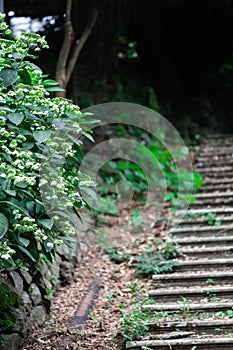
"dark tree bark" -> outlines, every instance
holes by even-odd
[[[56,69],[56,79],[60,87],[64,89],[64,91],[59,92],[58,91],[56,95],[60,97],[66,97],[66,89],[69,82],[76,63],[81,51],[89,37],[94,27],[98,17],[98,13],[96,8],[93,9],[89,23],[86,26],[79,39],[76,38],[72,22],[72,10],[73,0],[67,0],[66,13],[66,22],[64,28],[64,38],[61,49],[60,51]]]

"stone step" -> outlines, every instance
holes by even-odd
[[[221,177],[219,178],[214,179],[212,178],[206,178],[204,183],[205,185],[209,185],[211,184],[216,186],[214,187],[216,188],[217,186],[216,185],[223,184],[232,184],[233,182],[232,173],[231,176],[222,178]]]
[[[211,155],[216,155],[214,156],[223,155],[232,154],[233,152],[233,147],[231,146],[221,146],[217,145],[216,147],[210,146],[205,146],[201,151],[199,154],[200,157],[203,157]]]
[[[208,315],[213,312],[223,311],[224,312],[228,310],[231,310],[233,306],[233,301],[225,302],[212,302],[192,303],[184,302],[180,301],[182,302],[170,303],[166,303],[148,304],[142,305],[142,308],[148,310],[146,311],[160,312],[175,313],[177,314],[184,313],[184,311],[188,314],[195,312],[203,313],[207,313]]]
[[[203,178],[204,184],[195,195],[196,201],[190,204],[189,211],[181,210],[177,211],[171,224],[175,226],[169,229],[169,234],[179,246],[180,257],[176,260],[180,264],[174,267],[174,273],[156,275],[152,277],[155,289],[148,292],[148,297],[153,298],[154,302],[143,305],[143,310],[148,310],[151,315],[152,319],[149,323],[149,332],[143,340],[126,341],[126,349],[189,350],[218,350],[233,349],[233,318],[229,319],[233,313],[233,199],[233,133],[227,139],[225,135],[210,135],[202,144],[198,157],[196,158],[195,171],[200,173]],[[181,220],[182,214],[186,216]]]
[[[216,186],[214,185],[204,185],[198,189],[198,192],[202,192],[205,191],[206,193],[211,192],[215,190],[216,190]],[[233,181],[232,183],[220,184],[218,184],[218,190],[232,190],[233,188]]]
[[[199,286],[218,285],[231,284],[233,280],[233,271],[212,271],[204,272],[199,270],[194,273],[193,272],[187,273],[177,273],[153,275],[153,283],[158,286],[162,287],[181,286]]]
[[[184,227],[180,226],[173,228],[172,227],[169,231],[171,235],[172,234],[173,238],[177,234],[183,233],[183,234],[187,235],[187,237],[194,234],[196,236],[200,234],[206,234],[211,233],[217,235],[215,234],[221,233],[222,236],[224,236],[225,231],[233,233],[233,224],[229,225],[225,225],[217,226],[210,225],[212,226],[198,226]]]
[[[215,149],[209,150],[204,150],[199,153],[199,156],[206,159],[210,158],[214,156],[221,156],[232,155],[233,151],[233,147],[226,147],[228,148],[222,147],[224,148],[218,148],[218,150],[213,150]]]
[[[229,270],[233,271],[233,259],[229,258],[225,259],[220,259],[212,258],[214,259],[210,259],[186,260],[178,260],[179,264],[179,265],[175,266],[174,269],[175,272],[186,272],[184,273],[197,271],[199,270],[204,271],[213,271],[217,272],[222,271],[229,271]]]
[[[233,197],[233,192],[231,191],[219,192],[215,191],[211,193],[197,193],[195,194],[195,198],[200,199],[205,199],[209,198],[213,199],[218,198],[222,198]]]
[[[223,157],[220,159],[217,158],[219,157],[205,158],[197,158],[195,165],[195,169],[203,168],[201,169],[203,169],[206,167],[210,168],[213,167],[223,167],[227,164],[226,163],[229,165],[233,165],[233,157],[231,156],[226,159],[227,158]],[[195,170],[197,171],[199,170]]]
[[[201,162],[205,162],[209,160],[210,159],[211,161],[214,160],[217,162],[219,160],[225,161],[225,164],[227,164],[227,161],[232,159],[233,157],[233,153],[221,155],[217,155],[215,154],[209,157],[209,158],[205,156],[203,158],[201,155],[202,152],[200,152],[200,153],[195,159],[195,163],[199,161]],[[233,146],[232,144],[231,149]]]
[[[198,247],[182,248],[179,249],[179,253],[186,256],[197,257],[213,257],[217,258],[226,257],[233,257],[233,246],[231,245],[232,246],[212,247],[206,247],[202,248]]]
[[[175,214],[175,216],[180,216],[184,214],[193,215],[208,215],[209,213],[222,214],[233,214],[233,208],[231,207],[219,207],[215,208],[209,208],[193,209],[189,209],[188,212],[185,210],[177,210]]]
[[[233,215],[217,215],[209,213],[210,214],[202,215],[198,215],[198,214],[191,216],[186,216],[182,219],[181,223],[179,219],[173,219],[172,222],[175,225],[179,224],[183,227],[190,227],[190,225],[194,225],[205,226],[218,226],[218,223],[224,224],[233,223]]]
[[[194,338],[180,339],[158,340],[149,340],[127,341],[126,344],[126,349],[132,349],[136,350],[148,348],[158,350],[227,350],[225,349],[233,350],[233,337],[206,337],[204,338]]]
[[[214,167],[195,167],[195,171],[200,173],[201,174],[208,173],[209,176],[209,173],[216,173],[218,175],[223,172],[225,173],[231,171],[231,172],[233,171],[233,167],[231,166],[225,166],[223,167],[218,166]]]
[[[228,206],[232,206],[233,204],[233,197],[221,197],[223,198],[218,198],[212,199],[214,198],[208,198],[198,199],[194,202],[190,204],[190,208],[198,208],[206,206],[210,207],[223,206],[223,205]]]
[[[212,247],[216,246],[219,247],[223,245],[226,245],[226,243],[233,243],[233,235],[229,236],[221,237],[196,237],[180,238],[176,239],[176,241],[180,246],[184,246],[183,247],[192,245],[196,247],[198,246],[201,247],[208,247],[212,246]]]
[[[211,172],[200,174],[202,175],[202,179],[204,183],[206,183],[211,180],[222,180],[229,179],[232,175],[232,170],[228,170],[230,171],[218,172]],[[195,169],[196,172],[200,172],[199,171]],[[221,183],[220,181],[219,183]]]
[[[205,302],[212,301],[219,301],[222,299],[232,301],[233,297],[233,287],[227,287],[223,286],[219,287],[211,287],[207,287],[197,288],[187,288],[165,289],[167,288],[162,289],[150,290],[148,293],[148,297],[152,298],[161,302],[172,302],[170,301],[176,302],[184,300],[183,298],[186,298],[188,302],[193,301],[199,301],[205,299]],[[219,299],[220,300],[216,300],[216,298]]]
[[[207,334],[215,333],[216,334],[224,333],[233,331],[233,319],[223,319],[225,320],[217,319],[206,319],[202,320],[198,319],[194,319],[192,320],[176,321],[162,322],[156,321],[156,323],[149,323],[150,327],[149,331],[157,334],[161,334],[172,331],[176,330],[185,331],[189,331],[191,330],[195,332],[195,334],[203,335],[203,332]]]

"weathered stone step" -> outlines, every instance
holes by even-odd
[[[209,314],[213,312],[231,310],[233,306],[233,301],[225,302],[208,302],[198,303],[200,302],[194,303],[184,302],[180,301],[182,302],[170,303],[166,303],[148,304],[142,305],[142,308],[148,310],[148,311],[159,312],[175,313],[177,314],[184,313],[184,311],[188,314],[190,314],[194,312],[205,313]]]
[[[176,244],[177,242],[180,246],[185,248],[186,247],[193,246],[201,248],[203,248],[208,247],[206,248],[215,247],[223,247],[227,245],[227,243],[232,246],[233,246],[233,236],[221,237],[196,237],[180,238],[176,239]]]
[[[214,198],[208,198],[198,199],[194,202],[190,204],[190,208],[197,208],[205,206],[209,205],[207,206],[211,207],[227,205],[225,206],[232,206],[233,204],[233,197],[221,197],[223,198],[218,198],[212,199]]]
[[[198,192],[203,192],[205,191],[206,193],[211,192],[215,190],[216,190],[216,185],[204,185],[198,189]],[[233,181],[232,183],[218,184],[218,190],[232,190],[233,188]]]
[[[211,167],[195,167],[195,171],[200,173],[201,174],[208,173],[208,176],[210,173],[214,173],[218,175],[219,177],[219,174],[223,172],[225,173],[231,171],[233,171],[233,167],[231,166],[226,166],[222,167],[218,166],[214,167],[215,166]]]
[[[233,153],[233,147],[228,147],[226,148],[220,148],[217,150],[206,150],[199,153],[199,156],[202,158],[206,158],[206,159],[210,158],[214,156],[221,156],[232,155]]]
[[[219,207],[215,208],[211,208],[193,209],[189,209],[188,213],[186,210],[177,210],[175,214],[175,216],[179,216],[184,214],[189,215],[205,215],[210,213],[221,214],[232,214],[233,212],[233,208],[229,207]]]
[[[233,196],[233,192],[232,191],[228,191],[222,192],[215,191],[211,193],[199,193],[195,194],[195,198],[200,199],[205,199],[210,198],[212,199],[217,198],[221,198],[232,197]]]
[[[186,298],[189,303],[191,300],[198,301],[205,299],[211,301],[218,301],[216,300],[212,300],[213,298],[217,298],[221,299],[222,298],[225,300],[230,298],[231,302],[233,298],[233,287],[224,287],[226,286],[218,287],[209,287],[196,288],[187,288],[165,289],[167,288],[161,289],[151,290],[148,292],[148,296],[160,302],[171,302],[171,301],[175,302],[182,301],[182,297]]]
[[[195,166],[195,169],[203,168],[204,169],[206,167],[223,167],[227,164],[232,165],[233,163],[233,157],[231,156],[230,156],[226,159],[225,157],[221,157],[221,159],[215,159],[219,157],[203,158],[197,158]],[[196,171],[198,171],[197,169]]]
[[[227,160],[232,159],[232,155],[233,153],[229,154],[227,154],[219,155],[213,154],[212,156],[208,157],[212,160],[218,161],[219,160],[226,160],[225,164],[227,164]],[[200,162],[205,162],[207,160],[208,162],[208,158],[207,157],[203,157],[201,156],[202,150],[197,156],[195,159],[195,162],[202,161]],[[233,143],[231,146],[232,149],[233,145]],[[216,147],[219,148],[219,146]]]
[[[205,185],[209,185],[211,184],[215,185],[216,188],[216,185],[223,184],[228,184],[233,183],[232,173],[231,176],[222,178],[221,177],[219,178],[209,178],[205,179]]]
[[[194,237],[180,238],[176,239],[176,243],[183,247],[192,245],[196,247],[213,247],[217,246],[218,247],[227,245],[225,244],[228,243],[233,243],[233,235],[229,236],[217,237]]]
[[[160,322],[152,323],[150,325],[150,331],[154,332],[157,334],[162,334],[168,332],[174,331],[174,329],[185,331],[191,330],[195,332],[195,334],[203,334],[203,332],[207,334],[213,333],[218,334],[228,332],[233,332],[233,319],[226,319],[222,320],[218,319],[204,319],[206,320],[192,319],[194,320],[175,321],[171,321],[159,323]]]
[[[222,180],[229,179],[232,175],[232,170],[228,170],[230,171],[218,172],[220,173],[215,172],[211,172],[205,173],[202,174],[203,181],[204,183],[208,183],[211,180]],[[199,170],[194,170],[197,171]]]
[[[208,259],[188,260],[178,260],[179,264],[179,265],[174,267],[174,271],[177,272],[192,272],[200,270],[203,271],[213,271],[217,272],[222,271],[229,271],[229,270],[233,271],[233,259],[231,258],[223,259],[219,259],[213,258],[215,259]]]
[[[217,145],[216,147],[210,146],[205,146],[201,151],[199,154],[200,157],[206,157],[204,156],[214,155],[216,156],[221,155],[232,154],[233,152],[233,147],[226,146],[221,146]]]
[[[233,257],[233,246],[224,246],[220,247],[206,247],[202,248],[198,247],[188,248],[181,248],[179,249],[179,253],[187,256],[196,257],[213,257],[213,256],[217,258],[217,257],[221,258],[222,257]]]
[[[204,234],[208,235],[206,234],[216,235],[219,233],[222,237],[227,232],[232,234],[233,232],[233,225],[231,224],[232,225],[210,226],[200,226],[184,227],[180,226],[173,228],[172,227],[169,231],[171,235],[172,234],[173,237],[177,236],[177,234],[184,234],[188,237],[189,235],[193,235],[198,236]]]
[[[195,272],[197,273],[178,273],[159,275],[153,275],[153,281],[155,285],[163,287],[165,286],[169,287],[174,286],[188,286],[218,285],[231,284],[233,280],[233,271],[221,271],[217,272],[213,271],[206,272],[200,271]]]
[[[182,227],[191,225],[198,226],[202,225],[207,226],[216,226],[221,224],[223,225],[227,225],[233,223],[233,217],[232,213],[226,213],[208,212],[208,210],[205,210],[205,213],[201,214],[201,213],[192,214],[191,212],[187,212],[185,216],[184,216],[180,222],[180,218],[176,218],[176,217],[172,219],[172,223],[174,226],[178,224],[182,225]]]
[[[194,225],[199,227],[204,226],[217,226],[231,224],[233,223],[233,216],[231,215],[226,216],[220,215],[212,216],[208,215],[210,216],[195,216],[185,217],[181,222],[177,219],[173,219],[172,222],[174,226],[180,223],[180,226],[189,228],[190,227]]]
[[[126,349],[133,349],[135,350],[144,349],[148,346],[150,349],[161,350],[227,350],[225,349],[233,350],[233,337],[224,337],[220,338],[216,337],[207,337],[205,338],[193,338],[181,339],[159,340],[150,340],[128,341],[126,343]]]

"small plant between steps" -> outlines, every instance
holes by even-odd
[[[129,340],[130,341],[134,339],[139,339],[146,334],[149,336],[148,331],[149,333],[149,324],[148,320],[151,320],[151,314],[146,310],[142,308],[142,304],[148,303],[148,299],[146,297],[140,296],[139,295],[140,300],[136,302],[132,302],[134,309],[130,311],[126,311],[125,308],[124,304],[121,304],[121,310],[122,316],[120,320],[121,322],[120,334],[125,340]],[[150,302],[153,303],[153,301]]]
[[[144,246],[142,252],[135,254],[124,252],[122,248],[116,247],[106,247],[105,251],[109,256],[111,260],[118,264],[128,262],[131,268],[134,268],[136,276],[140,276],[147,277],[157,274],[173,271],[174,267],[179,265],[179,262],[175,258],[179,257],[178,244],[169,239],[165,241],[161,240],[154,240],[155,243],[154,246],[148,245]]]

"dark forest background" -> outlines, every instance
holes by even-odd
[[[186,138],[192,138],[197,134],[233,131],[233,0],[73,0],[72,13],[72,21],[75,33],[74,45],[81,36],[91,18],[94,10],[98,15],[97,20],[89,37],[80,54],[67,89],[67,97],[71,98],[83,108],[102,102],[123,101],[138,103],[158,111],[172,122]],[[5,0],[5,12],[14,32],[21,29],[20,23],[27,17],[29,29],[35,21],[40,24],[37,30],[47,38],[51,50],[41,53],[38,64],[54,79],[56,66],[64,35],[66,0],[47,1],[43,0]]]

